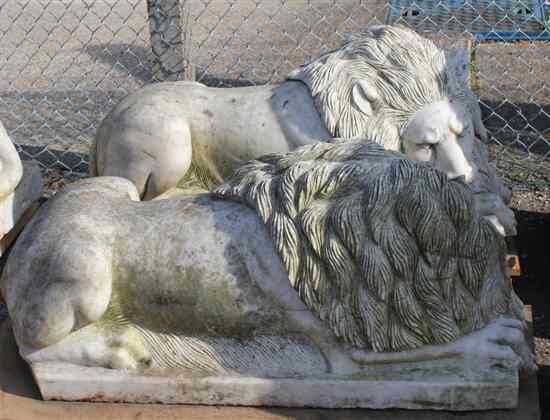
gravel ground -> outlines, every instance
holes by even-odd
[[[492,136],[491,155],[504,178],[517,189],[550,189],[550,163],[548,159],[550,154],[550,73],[548,69],[550,58],[550,42],[486,43],[480,44],[474,49],[475,89],[481,101],[485,124]]]

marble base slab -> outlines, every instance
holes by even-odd
[[[408,410],[396,410],[342,409],[282,408],[262,407],[227,407],[199,405],[174,405],[98,403],[84,402],[43,401],[31,375],[28,366],[19,356],[9,323],[0,321],[0,417],[12,420],[51,420],[70,419],[91,420],[106,419],[127,420],[144,419],[167,420],[179,419],[220,420],[236,419],[249,420],[384,420],[390,418],[394,420],[457,420],[457,413],[425,410],[412,411]],[[461,420],[540,420],[539,395],[536,373],[532,373],[527,377],[521,378],[519,407],[511,410],[499,410],[464,412],[459,414]]]
[[[214,376],[206,377],[191,377],[176,373],[158,372],[135,373],[99,368],[90,368],[64,364],[35,364],[31,366],[33,373],[44,399],[48,400],[183,404],[263,406],[335,408],[372,408],[376,409],[395,408],[462,411],[469,410],[510,409],[518,406],[518,375],[513,370],[494,368],[491,377],[472,378],[472,374],[463,376],[459,370],[460,361],[456,360],[453,368],[449,368],[449,361],[445,364],[446,371],[439,377],[440,368],[432,365],[427,369],[404,365],[401,369],[374,373],[358,379],[338,379],[329,377],[274,379],[251,377]]]

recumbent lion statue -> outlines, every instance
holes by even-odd
[[[402,151],[411,159],[429,162],[452,178],[462,176],[481,194],[489,193],[499,198],[484,196],[483,205],[487,214],[496,214],[504,230],[513,235],[515,223],[513,215],[504,205],[510,198],[510,193],[499,180],[480,149],[485,147],[475,136],[485,140],[487,135],[476,98],[468,87],[468,68],[460,52],[448,57],[434,43],[403,27],[376,26],[355,37],[338,49],[293,72],[285,83],[239,88],[210,88],[195,82],[168,82],[150,85],[127,97],[105,118],[98,130],[92,149],[91,175],[119,176],[132,180],[142,198],[151,199],[176,186],[187,188],[194,184],[210,190],[221,183],[246,161],[267,153],[283,153],[306,144],[335,137],[362,137],[381,143],[386,149]]]
[[[20,353],[30,364],[56,362],[121,369],[196,369],[208,372],[259,372],[263,375],[344,374],[359,372],[368,364],[458,357],[479,360],[486,366],[533,367],[532,355],[523,335],[522,304],[512,289],[505,262],[505,241],[474,207],[472,190],[460,179],[450,179],[442,172],[360,138],[305,146],[287,154],[271,154],[246,164],[212,194],[184,195],[167,200],[139,201],[139,192],[129,180],[113,177],[88,178],[68,186],[42,207],[15,245],[3,273],[1,290],[9,309]]]

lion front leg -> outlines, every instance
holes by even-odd
[[[255,218],[257,225],[251,227],[256,234],[246,237],[246,243],[239,249],[245,261],[249,272],[253,277],[254,282],[267,296],[271,297],[284,312],[286,319],[286,327],[282,334],[295,334],[308,337],[321,352],[326,360],[328,372],[346,374],[360,372],[363,368],[352,359],[349,346],[338,341],[332,330],[315,315],[310,310],[301,300],[297,292],[291,285],[282,263],[271,246],[266,246],[270,241],[268,234]]]
[[[491,222],[497,231],[503,236],[514,236],[517,232],[516,228],[517,224],[513,211],[507,207],[502,199],[499,195],[492,193],[478,193],[474,195],[475,205],[481,215]]]
[[[306,335],[317,347],[323,355],[327,363],[328,373],[339,374],[350,374],[362,372],[362,365],[353,360],[350,346],[337,340],[333,333],[317,318],[309,310],[299,310],[297,311],[288,311],[287,313],[293,327],[298,329],[300,333]]]
[[[368,365],[388,363],[417,362],[439,359],[461,357],[468,362],[480,362],[491,366],[498,365],[503,365],[524,370],[533,370],[537,368],[534,360],[534,356],[525,338],[525,322],[507,317],[499,317],[483,328],[460,338],[451,343],[438,345],[429,345],[408,351],[384,353],[369,352],[360,350],[353,353],[353,360],[364,365]]]

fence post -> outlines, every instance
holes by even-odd
[[[194,67],[190,61],[191,47],[191,31],[190,16],[186,0],[147,0],[148,15],[153,59],[153,81],[195,80]]]

